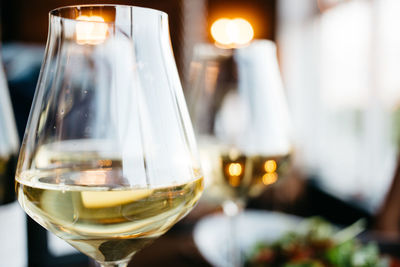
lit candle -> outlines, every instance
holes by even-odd
[[[254,36],[254,32],[253,28],[250,23],[246,20],[242,18],[229,19],[227,18],[222,18],[217,20],[212,24],[211,29],[211,34],[215,41],[215,43],[218,47],[227,48],[236,48],[240,47],[245,46],[250,43]]]
[[[94,45],[102,43],[106,39],[108,32],[108,26],[105,22],[104,18],[97,16],[87,16],[83,15],[76,18],[79,22],[77,22],[76,27],[76,42],[81,45],[85,44]]]

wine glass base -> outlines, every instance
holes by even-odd
[[[137,239],[128,239],[106,240],[65,240],[70,244],[77,249],[96,261],[102,266],[126,266],[132,257],[140,250],[153,242],[155,238],[144,238],[140,239],[136,238]]]

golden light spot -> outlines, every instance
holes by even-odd
[[[241,175],[243,170],[242,171],[242,167],[240,163],[230,163],[228,167],[228,172],[230,176],[239,176]]]
[[[271,173],[275,172],[277,168],[277,164],[275,160],[267,160],[264,165],[264,168],[267,173]]]
[[[113,164],[112,160],[98,160],[98,164],[103,167],[108,167],[112,166],[112,162]]]
[[[271,173],[267,173],[263,175],[262,180],[265,185],[270,185],[276,182],[278,178],[278,174],[275,172]]]
[[[87,208],[106,208],[118,206],[136,201],[150,196],[153,191],[152,189],[135,189],[137,190],[127,191],[85,191],[81,192],[82,201],[84,206]]]
[[[239,186],[241,182],[241,178],[238,176],[230,176],[229,179],[229,184],[234,187],[238,187]]]
[[[220,18],[213,23],[211,27],[211,34],[215,41],[217,45],[219,45],[225,48],[233,48],[243,46],[249,43],[253,39],[254,35],[254,31],[252,25],[246,20],[242,18],[229,19],[227,18]]]
[[[78,44],[87,44],[94,45],[102,43],[106,39],[108,32],[108,24],[104,23],[105,19],[100,16],[87,16],[83,15],[76,18],[79,22],[76,23],[76,40]]]

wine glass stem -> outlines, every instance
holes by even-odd
[[[233,201],[228,201],[223,204],[223,210],[225,215],[227,215],[229,222],[228,250],[227,258],[227,262],[233,267],[238,267],[242,266],[241,251],[239,245],[237,241],[237,219],[242,209],[242,205],[240,203]]]

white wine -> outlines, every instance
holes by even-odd
[[[289,156],[264,156],[258,155],[248,156],[241,154],[236,155],[222,154],[220,157],[221,179],[221,186],[224,187],[226,191],[230,191],[228,195],[234,198],[245,198],[248,196],[255,197],[262,193],[263,189],[267,186],[271,185],[278,181],[278,178],[284,174],[287,171],[288,167]]]
[[[183,184],[164,187],[133,188],[124,186],[124,181],[119,168],[113,168],[109,167],[82,171],[67,170],[57,171],[39,171],[22,172],[17,178],[17,193],[19,202],[26,212],[40,224],[79,250],[100,262],[123,262],[128,260],[139,250],[164,233],[191,210],[200,197],[203,187],[203,179],[200,177]],[[104,178],[103,185],[92,185],[91,181],[100,177]],[[114,166],[119,165],[117,161],[108,160],[106,165]],[[115,181],[120,181],[123,186],[113,187],[109,184],[116,185]],[[106,182],[112,180],[113,184]]]
[[[247,155],[234,149],[228,152],[217,145],[208,145],[204,145],[200,153],[208,185],[206,195],[211,199],[221,202],[228,200],[244,200],[248,197],[255,197],[261,194],[265,188],[277,182],[279,178],[285,175],[289,168],[290,158],[290,154],[284,155],[269,156],[257,155]]]

